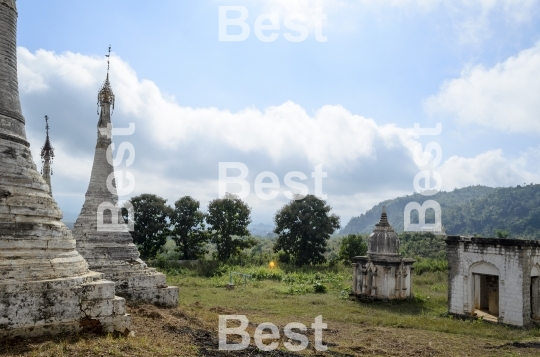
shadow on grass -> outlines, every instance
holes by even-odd
[[[357,303],[375,310],[382,311],[394,314],[403,315],[408,315],[417,316],[422,314],[426,312],[426,310],[432,311],[432,309],[427,306],[426,302],[420,299],[412,298],[411,299],[399,300],[374,300],[358,299],[354,299]]]
[[[15,356],[27,353],[36,352],[42,350],[45,345],[52,344],[56,346],[67,345],[74,345],[81,341],[93,340],[107,336],[107,334],[94,331],[83,331],[77,334],[61,334],[54,336],[46,336],[27,338],[23,338],[19,337],[11,339],[2,340],[0,343],[0,356]],[[124,338],[120,334],[113,334],[112,337],[117,339]]]

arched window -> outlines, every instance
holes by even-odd
[[[105,209],[103,212],[103,223],[106,224],[112,224],[112,213],[110,209]]]

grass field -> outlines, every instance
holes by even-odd
[[[428,272],[414,278],[415,298],[407,301],[362,303],[348,299],[351,276],[348,268],[334,269],[322,269],[317,272],[289,271],[277,269],[232,267],[232,271],[250,274],[255,278],[244,287],[241,278],[235,277],[236,288],[230,291],[225,288],[229,281],[227,270],[219,277],[201,277],[190,271],[169,272],[168,279],[170,284],[180,286],[181,301],[178,309],[161,309],[151,306],[130,306],[135,337],[98,336],[90,334],[39,340],[3,342],[0,346],[0,356],[216,356],[239,355],[252,356],[263,355],[290,356],[295,355],[284,351],[282,338],[280,342],[281,352],[264,354],[254,349],[234,354],[217,350],[217,329],[219,315],[246,315],[250,322],[248,329],[252,337],[256,325],[265,322],[275,323],[281,330],[288,322],[300,322],[310,327],[316,316],[322,315],[329,328],[323,332],[324,342],[330,347],[326,353],[313,350],[313,330],[307,330],[311,345],[299,355],[361,356],[540,356],[540,329],[519,329],[477,321],[464,321],[446,316],[447,290],[446,274],[442,272]]]

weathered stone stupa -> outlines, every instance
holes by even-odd
[[[52,190],[51,179],[52,171],[51,164],[54,157],[54,149],[50,142],[49,135],[49,131],[48,116],[45,116],[46,124],[46,140],[41,150],[42,168],[42,175],[45,181],[49,187],[49,194],[53,197]]]
[[[74,226],[73,234],[77,243],[77,249],[85,258],[92,269],[104,273],[106,277],[116,283],[116,293],[130,301],[154,304],[169,307],[174,307],[178,306],[179,291],[178,287],[170,287],[166,285],[166,276],[149,267],[140,259],[140,255],[127,228],[119,214],[119,210],[114,208],[118,202],[117,188],[113,185],[107,186],[107,180],[114,177],[114,166],[106,159],[112,157],[111,136],[111,108],[114,108],[115,97],[112,90],[107,71],[107,77],[98,95],[98,103],[100,107],[100,116],[98,124],[97,142],[90,182],[81,212]],[[108,209],[103,209],[103,205],[108,205]],[[111,224],[109,229],[107,224]]]
[[[125,299],[114,296],[114,282],[103,280],[101,273],[89,271],[87,263],[75,249],[75,241],[66,226],[61,222],[62,214],[56,203],[49,194],[49,187],[37,170],[30,151],[25,132],[25,120],[21,113],[17,77],[16,37],[17,13],[15,0],[0,0],[0,338],[20,336],[34,336],[78,331],[87,326],[101,326],[106,331],[126,331],[130,323],[130,316],[125,314]]]
[[[399,253],[399,238],[388,221],[385,207],[383,207],[381,218],[368,240],[368,251],[367,256],[353,257],[353,294],[360,298],[389,299],[400,299],[412,297],[412,269],[413,259],[403,258]]]

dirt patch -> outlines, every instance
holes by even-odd
[[[84,357],[95,356],[147,357],[152,356],[172,357],[181,356],[215,357],[228,356],[276,356],[281,357],[306,356],[333,356],[340,357],[363,356],[503,356],[511,355],[530,356],[540,356],[540,341],[506,343],[502,344],[495,340],[478,339],[467,336],[405,328],[386,328],[373,326],[367,327],[362,324],[350,324],[329,322],[329,328],[323,332],[324,342],[329,348],[326,353],[315,351],[312,344],[313,330],[309,328],[306,334],[310,339],[310,345],[306,351],[295,353],[284,351],[261,352],[253,345],[243,351],[234,352],[220,351],[218,347],[217,324],[217,314],[228,313],[226,309],[215,307],[205,309],[199,304],[187,308],[167,309],[148,305],[130,306],[128,311],[132,316],[132,329],[135,335],[131,337],[119,336],[105,336],[91,332],[87,332],[72,336],[64,336],[23,340],[0,341],[0,356],[38,356],[42,357],[55,356]],[[198,316],[190,309],[207,314],[211,319],[204,319]],[[248,330],[252,336],[256,324],[250,324]],[[283,336],[283,326],[279,326],[281,335]],[[279,345],[283,346],[283,338]]]
[[[228,309],[227,309],[220,307],[213,307],[209,309],[209,311],[222,315],[231,315],[235,314],[234,312]]]

